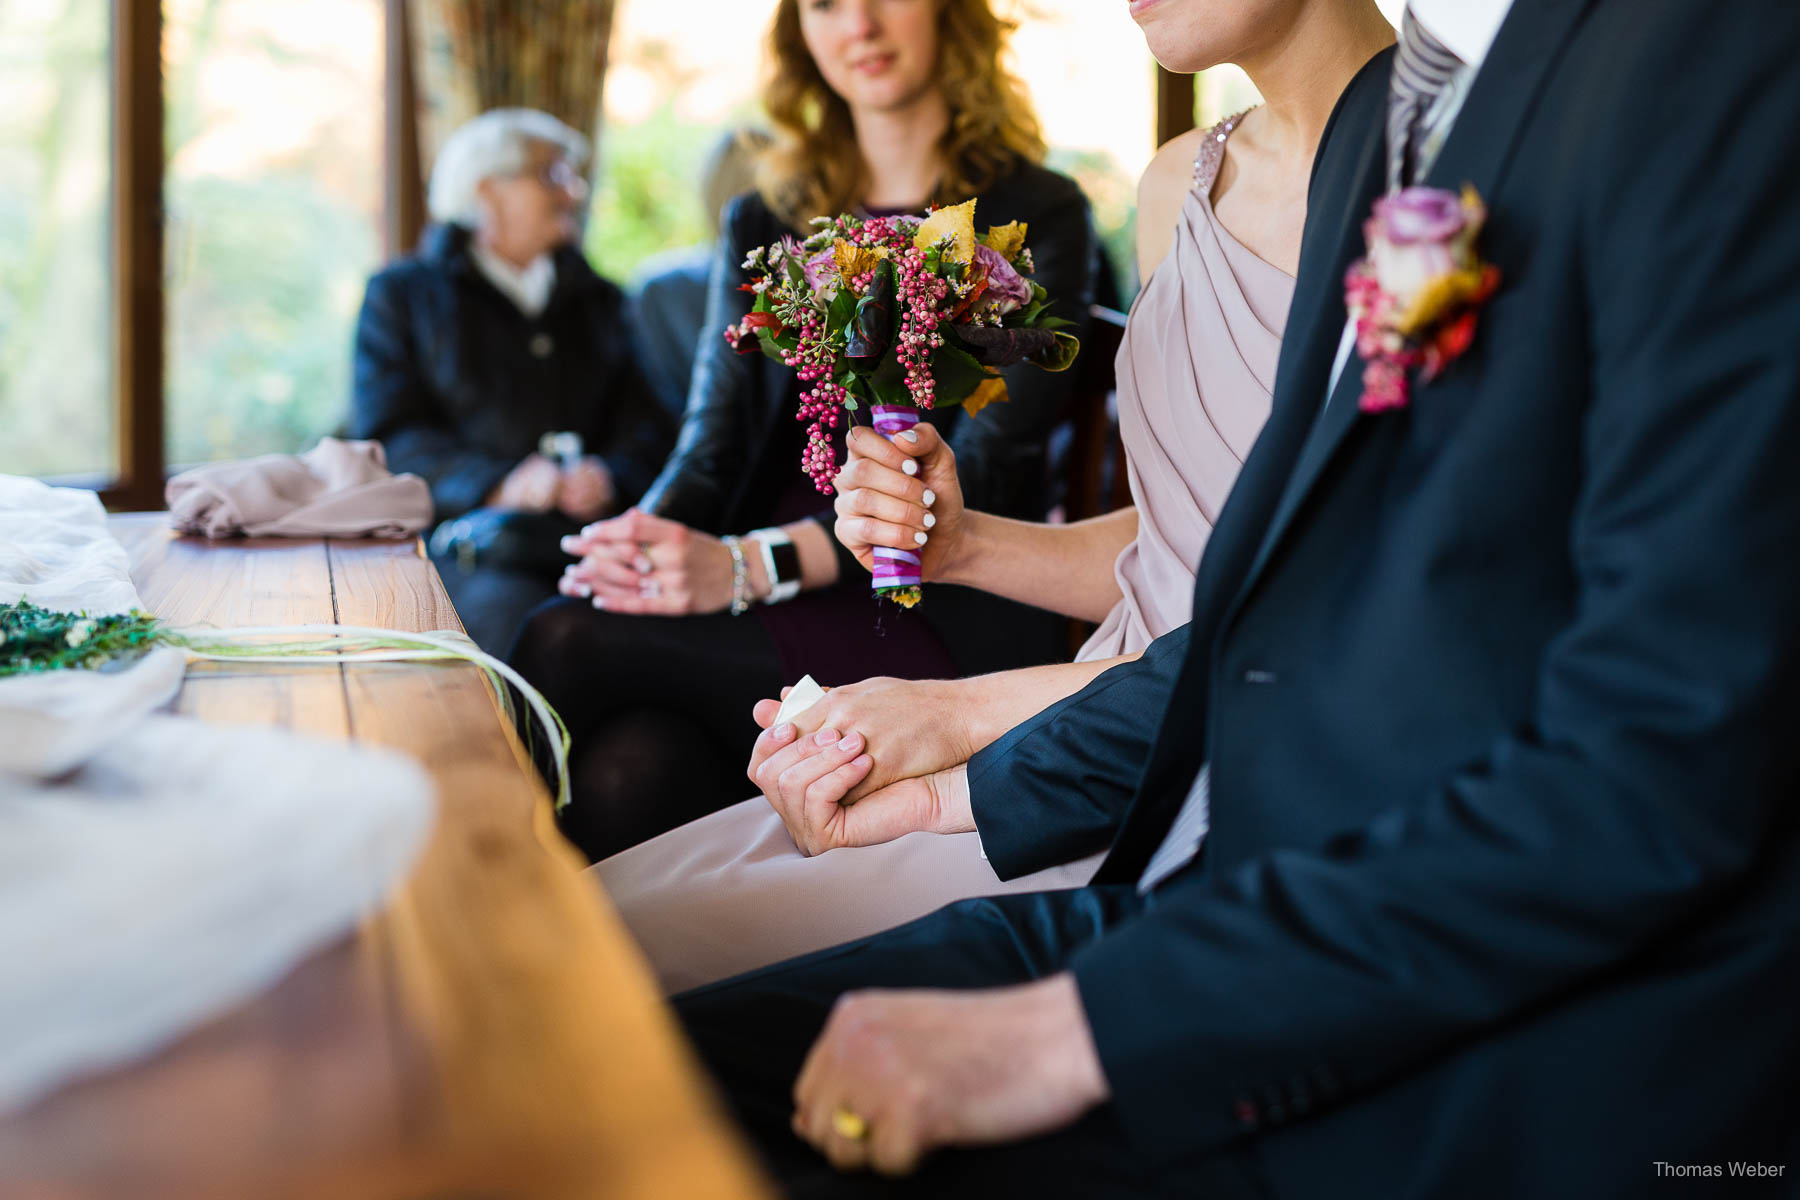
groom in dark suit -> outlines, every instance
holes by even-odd
[[[1669,0],[1516,0],[1475,54],[1406,24],[1400,49],[1375,60],[1345,92],[1320,151],[1273,413],[1199,564],[1192,625],[997,742],[970,764],[971,822],[1005,878],[1114,842],[1089,889],[961,903],[907,927],[679,997],[677,1009],[768,1159],[795,1193],[1443,1197],[1697,1195],[1718,1178],[1790,1195],[1800,1177],[1794,1082],[1800,1074],[1800,344],[1800,6]],[[1481,253],[1501,274],[1465,353],[1395,410],[1363,411],[1363,364],[1346,348],[1344,282],[1375,198],[1407,181],[1479,192],[1490,211]],[[814,1147],[838,1164],[917,1172],[900,1181],[831,1174]]]

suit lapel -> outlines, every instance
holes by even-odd
[[[1428,186],[1455,190],[1469,182],[1487,199],[1495,195],[1516,149],[1518,139],[1544,80],[1590,0],[1516,0],[1481,67],[1442,150],[1422,182]],[[1302,405],[1321,393],[1347,317],[1342,291],[1343,272],[1365,250],[1361,227],[1384,183],[1385,139],[1378,134],[1369,138],[1362,170],[1346,211],[1333,215],[1339,242],[1330,277],[1312,282],[1328,294],[1329,303],[1314,303],[1311,318],[1320,327],[1307,330],[1310,369],[1288,372],[1277,380],[1276,405]],[[1323,413],[1309,434],[1233,608],[1242,605],[1317,483],[1354,428],[1364,420],[1404,420],[1400,412],[1365,419],[1358,406],[1363,360],[1353,353]],[[1415,381],[1415,403],[1425,389]],[[1290,336],[1300,328],[1289,322]]]
[[[1314,421],[1343,319],[1342,276],[1351,256],[1361,250],[1361,216],[1379,185],[1380,131],[1379,102],[1385,96],[1391,50],[1382,52],[1348,88],[1321,149],[1308,197],[1313,212],[1305,229],[1293,301],[1280,355],[1271,414],[1229,495],[1197,569],[1192,622],[1195,633],[1161,721],[1136,798],[1096,882],[1134,881],[1168,827],[1166,822],[1194,774],[1205,745],[1195,732],[1203,724],[1213,637],[1253,557]],[[1361,201],[1341,202],[1352,190]]]

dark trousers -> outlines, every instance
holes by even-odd
[[[756,621],[723,613],[677,617],[633,616],[594,610],[588,601],[564,598],[542,605],[530,615],[511,653],[512,664],[539,689],[564,720],[572,739],[571,768],[572,802],[558,817],[561,831],[594,862],[755,794],[745,772],[758,731],[751,713],[757,700],[777,696],[784,677],[774,644]]]
[[[1056,973],[1074,952],[1145,905],[1130,886],[1112,886],[964,901],[892,931],[782,963],[674,997],[677,1013],[768,1167],[788,1196],[1053,1197],[1206,1197],[1210,1200],[1247,1200],[1268,1195],[1253,1166],[1238,1154],[1216,1155],[1149,1172],[1110,1108],[1103,1106],[1064,1131],[1011,1145],[939,1151],[909,1177],[893,1181],[869,1174],[841,1175],[790,1131],[792,1085],[837,996],[867,987],[983,988],[1022,983]]]
[[[478,647],[497,657],[506,655],[532,609],[557,595],[557,575],[492,566],[464,568],[453,555],[432,555],[432,560],[466,632]]]

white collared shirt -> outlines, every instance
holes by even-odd
[[[1512,0],[1411,0],[1410,6],[1416,19],[1471,69],[1480,67],[1512,4]]]
[[[525,267],[520,268],[485,247],[477,238],[470,240],[471,258],[484,277],[519,308],[528,317],[535,318],[545,310],[555,282],[555,267],[549,254],[541,254]]]

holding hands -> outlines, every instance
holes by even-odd
[[[774,724],[780,706],[773,700],[760,701],[753,714],[765,732],[756,740],[747,773],[778,813],[802,853],[812,856],[837,847],[880,844],[914,832],[956,833],[974,830],[963,765],[969,754],[951,703],[933,704],[928,695],[956,687],[946,682],[875,679],[833,691],[795,719]]]
[[[840,847],[878,845],[914,832],[953,833],[974,830],[962,764],[928,776],[903,778],[849,803],[844,797],[867,777],[874,763],[859,732],[842,733],[828,726],[812,734],[799,734],[792,722],[785,722],[758,736],[748,773],[779,814],[801,852],[809,857]]]
[[[961,552],[964,510],[954,453],[931,424],[923,422],[890,442],[868,427],[853,428],[846,439],[847,463],[832,482],[837,493],[835,535],[871,571],[875,546],[921,552],[924,580],[943,580]]]

